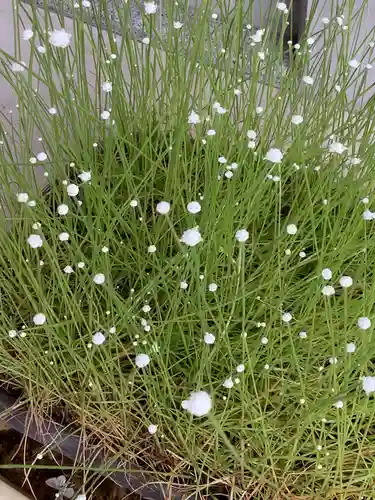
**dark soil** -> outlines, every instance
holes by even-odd
[[[36,459],[37,455],[43,451],[40,444],[30,439],[25,440],[17,431],[0,428],[0,474],[5,480],[28,496],[40,500],[50,500],[55,498],[56,490],[46,485],[45,481],[50,478],[64,475],[78,494],[82,492],[82,485],[85,484],[85,492],[88,500],[120,500],[124,499],[139,500],[139,496],[128,492],[118,487],[110,479],[105,479],[98,474],[85,472],[85,480],[82,472],[72,472],[71,468],[63,469],[61,467],[73,467],[73,463],[55,452],[47,452],[40,461]],[[8,469],[2,467],[9,464],[18,465],[21,467]],[[33,464],[39,468],[27,468]]]

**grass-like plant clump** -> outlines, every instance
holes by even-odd
[[[18,97],[18,117],[3,113],[0,152],[1,177],[0,294],[1,305],[0,368],[3,382],[20,390],[36,416],[46,416],[62,405],[68,410],[71,422],[93,435],[113,454],[146,470],[156,483],[183,483],[194,496],[221,489],[233,498],[283,499],[288,498],[373,498],[375,357],[374,326],[375,203],[374,106],[367,74],[373,59],[374,33],[360,37],[367,2],[356,12],[353,1],[331,5],[331,17],[322,19],[313,8],[298,48],[288,41],[289,26],[284,4],[279,3],[265,26],[253,26],[251,5],[240,1],[229,11],[224,0],[214,8],[204,1],[192,18],[183,2],[167,2],[163,16],[169,28],[162,36],[159,27],[161,5],[151,2],[140,3],[145,36],[141,42],[134,41],[130,24],[132,2],[118,6],[116,17],[121,37],[113,32],[111,14],[103,1],[77,3],[72,22],[38,9],[15,4],[15,53],[1,55],[1,72]],[[98,28],[86,22],[89,8]]]

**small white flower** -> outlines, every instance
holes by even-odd
[[[221,164],[225,164],[227,163],[227,159],[225,157],[221,156],[218,158],[218,162]]]
[[[357,157],[353,157],[349,160],[351,165],[359,165],[361,163],[361,159]]]
[[[69,234],[67,232],[63,232],[59,234],[59,240],[63,242],[68,241],[69,239]]]
[[[69,266],[64,267],[63,271],[67,274],[72,274],[74,271],[72,267],[73,266],[67,265]]]
[[[342,276],[339,281],[340,285],[344,288],[347,288],[353,285],[353,279],[349,276]]]
[[[91,172],[89,171],[83,171],[82,173],[78,174],[78,178],[84,183],[91,181]]]
[[[207,132],[207,136],[212,136],[216,135],[216,131],[213,129],[209,129]]]
[[[234,385],[234,383],[232,379],[233,378],[229,378],[225,380],[222,385],[224,385],[222,386],[228,389],[231,389]]]
[[[212,400],[210,395],[205,391],[200,391],[196,392],[192,392],[187,400],[182,401],[182,408],[187,411],[194,416],[201,417],[207,415],[211,411],[212,407]]]
[[[165,215],[169,212],[171,207],[169,202],[165,201],[160,201],[156,206],[156,210],[159,214],[164,215]]]
[[[191,201],[193,202],[188,203],[187,208],[188,212],[192,214],[196,214],[200,212],[201,211],[201,207],[200,203],[196,201]]]
[[[42,162],[43,160],[44,162],[47,158],[47,156],[45,152],[41,152],[36,155],[37,160]]]
[[[149,37],[146,37],[142,38],[141,42],[146,45],[149,45],[150,43],[150,39]]]
[[[208,290],[211,292],[216,292],[218,288],[218,285],[215,283],[210,283],[208,286]]]
[[[152,424],[148,426],[148,432],[152,435],[156,433],[158,428],[158,426],[154,424]]]
[[[107,253],[109,252],[109,248],[107,246],[103,246],[101,249],[102,253]]]
[[[282,12],[286,10],[287,10],[287,6],[286,4],[282,2],[278,2],[276,6],[278,10],[282,11]]]
[[[157,249],[155,245],[152,245],[148,246],[148,253],[155,253]]]
[[[200,123],[200,118],[198,114],[193,110],[194,111],[191,111],[188,117],[188,123],[191,124],[196,124]]]
[[[48,109],[49,114],[54,115],[58,114],[57,113],[57,109],[54,107],[52,107]]]
[[[42,247],[43,243],[43,241],[40,235],[32,234],[28,237],[27,241],[30,246],[35,249],[38,248]]]
[[[261,52],[257,52],[259,53],[257,54],[259,59],[262,61],[266,60],[265,59],[265,53],[263,51],[259,51]]]
[[[248,148],[251,149],[255,149],[256,145],[256,142],[252,140],[248,141]]]
[[[227,179],[231,179],[233,176],[234,175],[232,171],[228,170],[224,173],[224,175]]]
[[[58,214],[62,216],[67,215],[68,211],[69,213],[69,208],[66,204],[62,204],[58,206],[57,209]]]
[[[267,345],[269,341],[267,337],[262,337],[261,340],[261,342],[263,345]]]
[[[13,62],[11,65],[11,69],[13,72],[17,73],[25,71],[26,67],[26,63],[22,61],[20,63],[16,62]]]
[[[37,46],[37,49],[38,53],[43,54],[47,53],[46,52],[46,48],[43,46]]]
[[[291,251],[288,247],[285,251],[285,255],[290,256],[292,252]]]
[[[239,89],[234,89],[234,93],[236,96],[240,96],[242,93],[243,92]]]
[[[348,64],[351,68],[356,69],[360,66],[361,63],[357,60],[355,59],[353,59],[349,61]]]
[[[195,246],[202,241],[202,238],[198,228],[194,228],[184,231],[183,233],[180,240],[183,243],[189,246],[193,247]]]
[[[207,332],[204,335],[204,342],[209,345],[211,345],[215,343],[216,338],[214,334]]]
[[[101,114],[101,118],[104,120],[108,120],[110,117],[110,112],[106,110],[104,110]]]
[[[329,152],[331,153],[340,154],[340,155],[344,153],[348,148],[343,145],[342,143],[338,142],[332,142],[329,146]]]
[[[249,232],[245,229],[241,229],[236,232],[235,237],[237,241],[242,243],[247,241],[249,237]]]
[[[326,268],[322,270],[321,274],[324,280],[330,280],[332,277],[332,273],[331,269],[327,268]]]
[[[339,401],[335,402],[333,406],[334,406],[338,409],[342,409],[344,405],[343,401],[341,400],[337,400]]]
[[[264,29],[258,29],[255,34],[250,36],[251,40],[255,43],[259,43],[262,42],[262,38],[264,33]]]
[[[368,70],[372,69],[373,68],[372,64],[366,64],[365,68]]]
[[[286,228],[287,233],[290,235],[295,235],[297,232],[297,226],[294,224],[288,224]]]
[[[298,125],[302,123],[303,121],[303,117],[300,115],[293,115],[291,119],[291,122],[296,125]]]
[[[372,212],[368,209],[366,209],[363,213],[362,215],[363,219],[367,221],[375,219],[375,212]]]
[[[264,110],[263,107],[259,106],[255,108],[256,114],[260,115],[261,114],[262,114]]]
[[[293,318],[291,313],[288,312],[284,312],[282,316],[282,320],[287,323],[289,323],[292,319]]]
[[[152,1],[153,2],[145,2],[144,4],[145,14],[149,15],[151,14],[155,14],[157,11],[157,7],[156,3]]]
[[[15,330],[10,330],[8,331],[8,335],[10,338],[14,338],[18,336],[18,332]]]
[[[77,196],[79,192],[79,187],[75,184],[68,184],[66,188],[68,196],[73,197]]]
[[[369,203],[369,199],[368,197],[364,197],[361,201],[362,203],[366,205],[367,204]]]
[[[346,348],[346,352],[349,353],[354,353],[356,351],[356,347],[355,343],[347,343]]]
[[[143,312],[147,313],[151,311],[151,307],[147,304],[143,306],[142,309]]]
[[[240,364],[236,367],[236,371],[239,373],[243,373],[245,370],[245,366],[244,364]]]
[[[105,335],[101,332],[99,331],[92,335],[92,343],[95,345],[100,345],[104,343],[106,339]]]
[[[302,339],[306,339],[307,337],[307,333],[306,331],[303,331],[299,332],[299,337]]]
[[[146,354],[142,353],[144,354],[138,354],[135,359],[135,363],[138,368],[143,368],[147,366],[150,362],[150,357]]]
[[[63,48],[67,48],[71,42],[72,35],[71,34],[66,32],[63,28],[59,30],[54,30],[51,34],[50,32],[49,40],[50,44],[56,47]]]
[[[299,255],[301,258],[305,258],[306,256],[306,252],[302,251],[300,253],[299,251]]]
[[[362,383],[362,387],[363,389],[366,393],[366,395],[369,395],[375,392],[375,377],[371,376],[367,376],[363,378]]]
[[[315,39],[311,37],[309,37],[306,42],[307,42],[307,45],[310,46],[314,44],[315,43]]]
[[[188,287],[188,283],[185,281],[181,281],[180,283],[180,287],[182,290],[186,290]]]
[[[304,83],[305,83],[309,85],[313,85],[314,81],[313,78],[307,75],[304,75],[302,79]]]
[[[338,362],[338,361],[337,357],[330,357],[329,359],[329,363],[333,365],[337,364]]]
[[[257,133],[253,130],[248,130],[246,134],[248,139],[253,140],[255,140],[257,136]]]
[[[17,201],[20,203],[27,203],[29,199],[29,195],[26,193],[21,193],[17,194]]]
[[[79,262],[78,262],[77,266],[78,268],[83,269],[85,267],[85,263],[81,261]]]
[[[103,92],[108,93],[112,92],[113,87],[111,82],[107,81],[105,82],[103,82],[101,87],[103,91]]]
[[[116,327],[110,327],[112,328],[108,328],[110,329],[108,330],[110,334],[112,334],[116,333]]]
[[[183,23],[182,23],[178,21],[174,21],[173,23],[173,27],[176,29],[181,29],[183,27]]]
[[[137,200],[131,200],[130,202],[130,206],[133,208],[137,207],[138,203]]]
[[[88,0],[82,0],[82,7],[86,8],[90,8],[91,6],[91,2]]]
[[[105,283],[105,275],[103,273],[99,273],[93,276],[93,280],[95,284],[101,285]]]
[[[328,25],[330,21],[329,18],[325,17],[324,16],[321,20],[322,23],[326,25],[327,23]]]
[[[43,325],[46,321],[46,316],[42,313],[36,313],[33,318],[33,323],[38,326],[39,326]]]
[[[335,290],[333,286],[329,285],[327,285],[322,288],[322,294],[328,297],[333,295],[335,294]]]
[[[276,148],[271,148],[267,153],[265,157],[265,159],[273,163],[281,163],[281,162],[283,158],[283,154],[280,149]]]
[[[336,87],[334,87],[337,92],[341,92],[341,86],[337,85],[334,86]]]
[[[23,33],[22,37],[24,41],[27,41],[33,38],[34,33],[32,29],[25,29],[23,32]]]
[[[370,328],[371,326],[371,320],[367,317],[360,317],[357,322],[357,326],[362,330],[366,330]]]

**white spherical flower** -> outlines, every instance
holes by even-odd
[[[26,29],[23,31],[22,38],[24,41],[28,41],[28,40],[32,39],[32,38],[34,34],[33,30],[29,28],[30,29]]]
[[[341,400],[337,400],[339,401],[335,402],[333,406],[334,406],[338,409],[342,409],[344,405],[343,401]]]
[[[259,106],[255,108],[256,114],[260,115],[261,114],[262,114],[264,110],[263,107]]]
[[[77,196],[79,192],[79,187],[75,184],[68,184],[66,188],[68,196],[73,197]]]
[[[299,251],[299,255],[301,258],[305,258],[306,256],[306,252],[302,251],[300,253]]]
[[[225,157],[221,156],[218,158],[218,162],[221,164],[225,164],[227,163],[227,159]]]
[[[67,274],[72,274],[74,271],[72,267],[73,266],[67,265],[69,266],[64,267],[63,271]]]
[[[29,199],[29,195],[26,193],[21,193],[17,194],[17,201],[20,203],[27,203]]]
[[[92,343],[96,345],[100,345],[104,343],[106,339],[105,335],[101,332],[99,331],[92,335]]]
[[[307,333],[306,331],[303,331],[299,332],[299,337],[302,339],[306,339],[307,337]]]
[[[331,269],[327,268],[326,268],[322,270],[321,274],[324,280],[330,280],[332,277],[332,273]]]
[[[105,275],[103,273],[99,273],[93,276],[93,280],[95,284],[101,285],[105,283]]]
[[[42,313],[38,313],[33,316],[33,323],[38,326],[39,326],[43,325],[46,321],[46,316]]]
[[[88,0],[82,0],[82,7],[86,8],[90,8],[91,6],[91,2]]]
[[[267,337],[262,337],[261,340],[261,342],[263,345],[267,345],[269,341]]]
[[[214,334],[207,332],[204,335],[204,342],[209,345],[211,345],[215,343],[216,338]]]
[[[142,38],[141,42],[146,45],[149,45],[151,40],[150,39],[149,37],[146,37]]]
[[[46,48],[43,46],[37,46],[37,49],[38,53],[43,54],[47,53],[46,52]]]
[[[137,207],[138,203],[137,200],[131,200],[130,202],[130,206],[133,208]]]
[[[329,285],[327,285],[322,288],[322,294],[328,297],[333,295],[335,294],[335,290],[333,286]]]
[[[145,14],[149,15],[151,14],[155,14],[157,11],[157,6],[155,2],[151,1],[152,2],[145,2],[144,4]]]
[[[59,240],[63,242],[68,241],[69,239],[69,234],[67,232],[63,232],[59,234]]]
[[[340,285],[344,288],[347,288],[353,285],[353,279],[349,276],[342,276],[339,281]]]
[[[242,243],[247,241],[249,237],[249,232],[245,229],[241,229],[236,232],[235,237],[237,241]]]
[[[191,111],[188,117],[188,124],[192,124],[194,125],[200,123],[200,118],[198,114],[193,110],[194,111]]]
[[[11,70],[16,73],[19,73],[25,71],[26,67],[26,63],[22,61],[20,63],[16,62],[13,62],[11,65]]]
[[[341,143],[339,142],[333,142],[329,145],[329,149],[328,147],[330,153],[339,154],[343,154],[348,148]]]
[[[211,292],[216,292],[218,288],[218,285],[215,283],[210,283],[208,286],[208,290]]]
[[[147,304],[143,306],[142,309],[143,312],[147,313],[151,311],[151,307]]]
[[[18,336],[18,332],[15,330],[10,330],[8,331],[8,335],[10,338],[14,338]]]
[[[35,249],[38,248],[42,247],[43,243],[43,241],[40,235],[32,234],[28,237],[27,241],[30,246]]]
[[[201,417],[207,415],[211,411],[212,407],[212,399],[210,395],[205,391],[200,391],[196,392],[192,392],[187,400],[182,401],[182,408],[187,411],[194,416]]]
[[[89,171],[83,171],[82,173],[78,174],[78,178],[84,183],[91,181],[91,172]]]
[[[196,214],[200,212],[201,211],[201,207],[200,203],[196,201],[191,201],[193,202],[188,203],[187,208],[188,212],[192,214]]]
[[[58,29],[60,30],[54,30],[51,34],[50,32],[49,40],[50,44],[56,47],[63,48],[67,48],[71,42],[72,34],[68,33],[63,29]]]
[[[280,149],[276,148],[271,148],[267,153],[265,157],[265,159],[273,163],[281,163],[281,162],[283,158],[283,154]]]
[[[152,424],[148,426],[148,432],[152,435],[156,433],[158,428],[158,426],[154,424]]]
[[[287,323],[289,323],[292,319],[293,318],[291,313],[288,312],[284,312],[282,316],[282,320]]]
[[[148,253],[155,253],[157,249],[155,245],[152,245],[148,246]]]
[[[183,23],[182,23],[178,21],[174,21],[173,23],[173,27],[176,29],[181,29],[183,27]]]
[[[375,377],[371,376],[367,376],[363,378],[362,383],[362,387],[368,396],[369,395],[373,393],[375,393]]]
[[[290,256],[292,252],[291,251],[288,247],[285,251],[285,255]]]
[[[251,40],[255,43],[259,43],[262,42],[262,38],[265,30],[261,29],[258,29],[255,34],[250,36]]]
[[[227,179],[231,179],[233,176],[234,175],[232,171],[228,170],[224,173],[224,175]]]
[[[366,209],[363,213],[362,215],[363,219],[367,221],[375,219],[375,213],[370,211],[369,209]]]
[[[180,283],[180,287],[182,290],[186,290],[188,287],[188,283],[185,281],[181,281]]]
[[[189,246],[193,247],[195,246],[202,241],[202,238],[198,228],[194,228],[184,231],[183,233],[180,240],[183,243]]]
[[[109,252],[109,248],[107,246],[103,246],[101,249],[102,253],[107,253]]]
[[[291,119],[292,124],[298,125],[302,123],[303,121],[303,117],[300,115],[293,115]]]
[[[307,41],[307,45],[311,46],[312,45],[315,43],[315,39],[311,37],[308,37],[306,43]]]
[[[105,82],[103,82],[101,87],[102,87],[103,92],[108,93],[112,92],[113,87],[111,82],[107,81]]]
[[[278,2],[276,6],[278,10],[282,11],[282,12],[286,10],[287,10],[287,6],[286,4],[282,2]]]
[[[79,262],[78,262],[77,266],[79,269],[83,269],[85,267],[85,263],[81,261]]]
[[[338,362],[338,361],[337,357],[330,357],[329,359],[329,363],[333,365],[337,364]]]
[[[304,83],[308,84],[309,85],[313,85],[314,81],[313,78],[307,75],[304,75],[302,79]]]
[[[349,353],[354,353],[356,351],[356,347],[355,343],[347,343],[346,348],[346,352]]]
[[[239,373],[243,373],[245,369],[245,365],[244,364],[240,364],[236,367],[236,371]]]
[[[228,389],[231,389],[234,385],[234,383],[232,379],[233,378],[229,378],[225,380],[222,385],[224,385],[222,386]]]
[[[351,68],[356,69],[359,67],[361,63],[357,60],[356,59],[352,59],[350,60],[349,60],[348,64]]]
[[[290,235],[295,235],[297,232],[297,226],[294,224],[288,224],[286,228],[287,233]]]
[[[213,129],[209,129],[207,132],[207,136],[212,136],[216,135],[216,131]]]
[[[57,209],[58,214],[62,216],[67,215],[68,211],[69,213],[69,208],[66,204],[62,204],[58,206]]]
[[[247,134],[248,139],[253,140],[255,140],[257,136],[256,132],[253,130],[248,130],[246,136]]]
[[[37,160],[43,162],[41,161],[45,161],[47,158],[47,154],[44,152],[39,152],[36,156]]]
[[[150,357],[146,354],[142,353],[144,354],[138,354],[135,359],[135,363],[138,368],[143,368],[147,366],[150,362]]]
[[[157,212],[162,215],[165,215],[169,213],[171,206],[169,202],[165,201],[160,201],[156,206],[156,212]]]
[[[357,322],[357,326],[362,330],[366,330],[370,328],[371,326],[371,320],[367,317],[360,317]]]
[[[101,114],[101,118],[104,120],[108,120],[110,117],[110,112],[108,110],[104,110]]]

